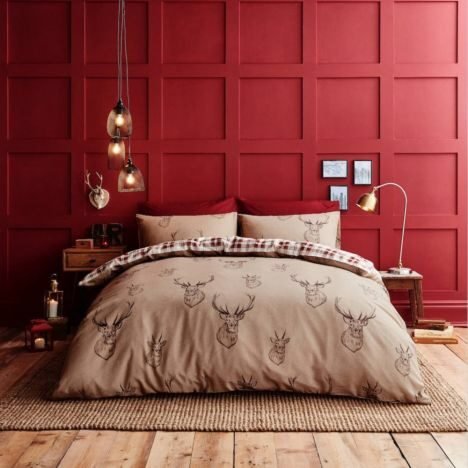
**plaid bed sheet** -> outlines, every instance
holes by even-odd
[[[320,244],[308,242],[298,242],[281,239],[257,239],[233,236],[235,237],[204,237],[166,242],[134,250],[111,260],[89,273],[78,285],[83,286],[98,286],[104,284],[124,271],[139,264],[167,258],[185,256],[190,257],[213,256],[250,256],[296,258],[306,261],[328,265],[351,271],[361,276],[369,278],[383,285],[380,274],[375,268],[372,262],[356,254]]]

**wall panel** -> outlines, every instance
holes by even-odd
[[[392,188],[382,190],[376,215],[363,214],[352,202],[367,188],[352,185],[352,160],[372,159],[374,184],[395,180],[406,187],[409,197],[408,233],[404,261],[423,273],[427,313],[466,322],[467,286],[466,237],[467,211],[466,25],[467,3],[453,0],[331,0],[128,0],[127,10],[135,161],[145,174],[146,193],[118,194],[117,173],[106,168],[106,116],[116,100],[116,1],[105,0],[0,0],[0,323],[23,323],[25,318],[37,314],[48,275],[60,268],[61,249],[85,234],[93,222],[124,222],[129,245],[136,245],[134,214],[143,201],[201,201],[233,195],[261,199],[328,198],[330,184],[350,186],[350,209],[343,214],[343,247],[369,257],[381,269],[397,264],[402,196]],[[86,170],[102,172],[112,200],[106,209],[97,212],[89,205],[83,179]],[[321,160],[345,159],[349,162],[348,179],[321,179]],[[401,309],[407,310],[407,299],[397,295]]]

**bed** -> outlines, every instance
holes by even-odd
[[[286,239],[204,235],[189,239],[169,240],[135,250],[109,262],[89,274],[82,282],[82,286],[102,286],[101,291],[91,306],[71,344],[60,381],[53,395],[55,399],[121,397],[173,392],[281,391],[315,393],[409,403],[430,403],[424,387],[414,346],[399,315],[392,305],[379,274],[371,262],[355,254],[321,243]]]

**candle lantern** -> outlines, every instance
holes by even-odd
[[[49,351],[53,350],[53,333],[52,335],[53,328],[45,319],[32,319],[27,325],[25,329],[25,345],[28,350],[32,352],[41,351]]]
[[[52,319],[63,316],[63,291],[58,289],[59,287],[56,274],[51,275],[49,291],[48,289],[44,295],[44,314],[46,319]]]

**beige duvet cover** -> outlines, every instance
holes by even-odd
[[[93,398],[138,395],[161,392],[223,392],[237,390],[274,390],[318,393],[414,403],[430,403],[425,393],[414,346],[407,333],[404,323],[390,302],[386,291],[377,275],[362,276],[349,270],[298,258],[281,257],[256,251],[255,256],[227,256],[225,252],[214,252],[194,257],[186,252],[140,263],[124,271],[107,284],[93,304],[74,338],[60,382],[54,394],[55,398]]]

